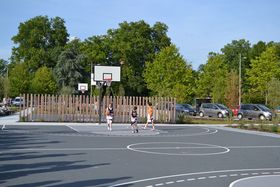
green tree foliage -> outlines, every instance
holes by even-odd
[[[0,59],[0,76],[7,76],[8,70],[8,62],[3,59]]]
[[[64,20],[58,17],[50,19],[46,16],[37,16],[25,22],[20,24],[18,28],[19,29],[18,34],[12,37],[13,42],[18,45],[13,48],[12,55],[12,63],[23,62],[27,64],[27,67],[30,72],[35,72],[39,68],[43,66],[54,67],[56,63],[57,58],[57,54],[62,50],[68,39],[68,34],[66,28],[64,24]]]
[[[260,41],[256,44],[254,44],[250,50],[249,54],[249,58],[253,60],[254,59],[255,59],[261,55],[263,51],[264,52],[266,50],[266,46],[267,47],[265,42],[261,41]]]
[[[250,87],[251,93],[258,92],[265,98],[265,102],[267,105],[268,93],[268,88],[269,88],[268,84],[272,79],[273,78],[279,79],[280,77],[280,59],[277,53],[277,49],[276,46],[271,46],[266,49],[261,55],[261,56],[256,58],[256,59],[251,61],[251,69],[248,69],[247,73],[249,82],[251,87],[251,89]]]
[[[73,40],[74,43],[70,43],[66,49],[60,55],[58,59],[58,62],[54,70],[56,79],[57,80],[60,87],[69,86],[74,91],[77,87],[78,83],[83,81],[83,75],[85,75],[84,70],[85,57],[80,51],[80,47],[74,44],[76,42],[74,41]]]
[[[161,96],[177,97],[177,102],[186,102],[192,100],[193,94],[193,82],[194,84],[193,76],[193,72],[191,67],[183,58],[179,53],[177,48],[173,44],[171,46],[161,50],[156,56],[154,62],[147,62],[146,65],[144,76],[148,88],[153,91],[156,95]]]
[[[2,59],[0,59],[0,98],[7,97],[9,94],[9,88],[10,88],[9,84],[8,73],[9,67],[8,67],[9,65],[7,61]]]
[[[239,67],[240,53],[242,57],[242,69],[244,72],[242,73],[244,73],[246,68],[249,68],[250,61],[249,56],[250,48],[251,50],[249,41],[247,41],[243,39],[239,40],[234,40],[229,44],[225,45],[221,50],[225,56],[225,63],[226,63],[229,70],[233,70],[238,71],[239,69]]]
[[[30,85],[30,73],[28,72],[25,64],[21,63],[22,64],[16,64],[9,74],[10,88],[10,96],[13,97],[19,96],[21,94],[25,93],[29,93]]]
[[[237,72],[233,70],[232,70],[227,74],[226,81],[226,85],[225,98],[225,102],[227,106],[231,108],[235,108],[237,107],[239,103],[238,104],[239,92],[239,76]]]
[[[272,107],[272,108],[276,108],[276,106],[280,106],[280,80],[275,78],[271,78],[273,79],[268,83],[268,105]]]
[[[115,29],[110,29],[107,31],[107,35],[99,36],[95,36],[87,39],[83,48],[89,61],[94,62],[94,64],[111,65],[120,65],[120,61],[124,62],[121,73],[121,84],[119,92],[123,92],[123,88],[126,95],[147,95],[147,89],[143,77],[143,73],[146,61],[152,61],[156,53],[157,53],[163,48],[170,45],[170,39],[167,35],[168,27],[164,24],[159,22],[151,26],[143,21],[136,22],[124,22],[119,24],[119,28]]]
[[[200,73],[199,74],[199,78],[196,83],[196,94],[197,96],[203,98],[208,97],[210,96],[212,98],[213,102],[219,102],[224,103],[225,101],[225,94],[227,74],[227,66],[225,63],[225,56],[220,54],[210,53],[208,59],[207,64],[206,64],[200,68],[202,68]]]
[[[31,82],[31,89],[33,93],[40,94],[53,94],[57,92],[56,82],[53,76],[52,71],[48,68],[44,66],[44,67],[39,68],[36,72],[34,77]]]

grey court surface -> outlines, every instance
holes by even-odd
[[[157,130],[143,129],[137,134],[132,133],[129,124],[113,124],[113,131],[108,131],[105,124],[100,125],[94,124],[17,123],[0,119],[0,186],[16,187],[31,186],[57,187],[68,186],[96,186],[100,187],[111,186],[136,186],[151,187],[164,186],[172,187],[179,186],[202,187],[242,187],[279,186],[280,178],[280,136],[263,133],[256,133],[216,126],[156,125]]]

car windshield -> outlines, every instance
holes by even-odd
[[[183,107],[184,106],[180,104],[176,104],[176,109],[182,109]]]
[[[188,104],[183,104],[183,107],[190,109],[192,109],[192,106]]]
[[[217,104],[217,106],[221,109],[227,109],[227,107],[221,104]]]
[[[258,106],[261,110],[265,111],[269,111],[271,110],[264,105],[258,104]]]

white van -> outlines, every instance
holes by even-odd
[[[22,97],[17,97],[12,101],[12,105],[19,106],[20,106],[24,105],[25,101],[24,103],[24,98]]]

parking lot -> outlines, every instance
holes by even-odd
[[[258,133],[228,128],[221,126],[157,125],[157,130],[143,129],[137,134],[132,134],[128,124],[114,124],[112,132],[108,131],[105,124],[77,124],[19,123],[7,124],[1,123],[0,150],[0,158],[1,168],[0,182],[1,186],[44,186],[48,187],[69,186],[137,186],[153,187],[158,186],[184,186],[201,187],[205,186],[222,187],[228,186],[235,187],[242,186],[244,182],[254,182],[254,180],[274,176],[266,186],[275,186],[280,176],[280,164],[279,160],[280,150],[279,136],[265,133]]]

